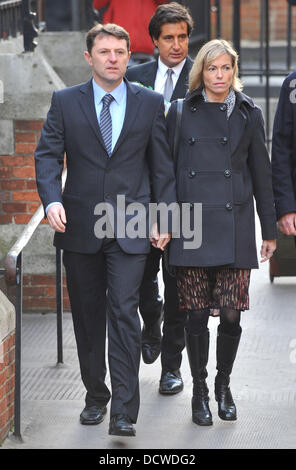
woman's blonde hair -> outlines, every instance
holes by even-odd
[[[241,91],[243,87],[242,83],[238,76],[238,55],[231,45],[225,40],[219,39],[215,39],[208,42],[202,46],[197,55],[189,75],[189,91],[192,92],[197,89],[203,86],[203,70],[212,62],[219,56],[224,54],[228,54],[231,58],[233,69],[233,75],[232,88],[236,91]]]

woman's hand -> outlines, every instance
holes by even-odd
[[[261,263],[266,261],[270,259],[276,249],[276,240],[264,240],[262,244],[260,253],[262,260],[261,258]]]
[[[169,242],[171,238],[171,234],[169,233],[163,233],[159,234],[157,224],[155,223],[152,227],[151,231],[150,242],[151,242],[153,247],[158,248],[164,251],[165,247]]]

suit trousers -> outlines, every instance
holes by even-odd
[[[179,369],[182,359],[182,352],[185,346],[184,329],[187,316],[185,310],[179,310],[179,307],[176,277],[172,277],[167,271],[164,263],[163,252],[159,249],[152,247],[147,259],[142,283],[140,291],[140,301],[139,310],[145,324],[148,326],[156,322],[161,315],[162,303],[159,294],[157,276],[160,269],[160,262],[162,258],[162,269],[164,285],[163,333],[161,348],[161,361],[163,371],[173,371]]]
[[[105,382],[106,371],[105,354],[106,330],[106,322],[108,333],[108,357],[112,394],[110,416],[121,413],[128,415],[135,424],[139,408],[139,381],[138,377],[141,348],[141,328],[138,314],[139,290],[144,271],[147,254],[128,254],[123,252],[115,239],[104,239],[102,247],[99,252],[92,254],[77,253],[64,250],[63,259],[66,271],[67,283],[71,307],[82,380],[87,391],[85,401],[87,406],[95,405],[105,406],[110,398],[110,392]]]

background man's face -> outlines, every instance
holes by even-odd
[[[125,74],[130,55],[130,53],[127,49],[127,43],[125,39],[121,39],[111,35],[98,35],[95,39],[90,55],[87,51],[84,54],[87,61],[92,68],[95,81],[104,89],[110,91],[110,86],[113,90],[120,82]]]
[[[166,23],[161,27],[161,31],[160,35],[158,39],[154,39],[154,45],[158,48],[161,60],[168,67],[173,67],[179,64],[182,60],[186,58],[188,54],[188,46],[189,40],[187,23],[184,21],[176,23]]]

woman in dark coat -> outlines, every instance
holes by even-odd
[[[170,264],[176,266],[180,308],[188,311],[188,318],[185,331],[187,351],[193,380],[192,421],[200,425],[212,425],[212,419],[206,382],[209,341],[208,318],[213,311],[221,315],[217,338],[217,374],[215,380],[215,397],[218,403],[218,414],[221,419],[230,421],[237,418],[236,409],[229,386],[230,376],[241,336],[240,313],[250,307],[248,294],[251,268],[258,268],[255,238],[255,221],[253,202],[254,195],[262,231],[261,262],[268,260],[276,248],[276,221],[272,189],[270,162],[266,148],[262,113],[249,97],[240,92],[242,86],[238,76],[237,55],[229,43],[223,40],[212,40],[203,46],[197,55],[189,77],[189,94],[184,98],[178,151],[175,158],[178,198],[179,203],[189,203],[192,208],[190,218],[195,212],[193,203],[202,203],[202,223],[198,229],[202,231],[202,242],[199,248],[184,248],[185,237],[173,238],[170,247]],[[176,130],[177,102],[173,102],[166,120],[172,149]]]

